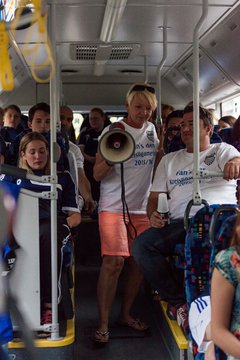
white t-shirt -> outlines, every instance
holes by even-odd
[[[80,149],[77,145],[70,141],[69,142],[69,150],[74,154],[76,161],[77,168],[83,168],[84,160],[84,158]]]
[[[152,177],[153,167],[159,142],[154,125],[150,122],[146,122],[141,129],[134,128],[123,122],[125,130],[133,136],[136,145],[134,154],[130,159],[123,163],[124,173],[125,196],[128,207],[130,213],[141,214],[146,214],[146,208]],[[101,182],[99,206],[99,211],[122,212],[123,208],[121,198],[121,177],[120,164],[116,164]],[[109,127],[105,128],[100,137],[109,129]]]
[[[170,195],[169,204],[170,217],[173,219],[183,218],[186,207],[188,203],[192,198],[193,194],[193,177],[192,173],[193,169],[193,153],[188,153],[186,149],[183,149],[164,156],[158,166],[156,171],[151,189],[152,192],[166,192]],[[200,186],[202,199],[204,199],[210,204],[231,203],[236,204],[236,198],[235,194],[236,188],[236,180],[227,181],[220,177],[213,177],[211,178],[205,178],[200,180]],[[240,153],[231,145],[224,143],[215,143],[217,144],[212,144],[204,151],[200,152],[200,170],[205,170],[217,172],[223,171],[225,164],[231,159],[235,157],[239,157]],[[189,215],[192,216],[201,208],[199,206],[193,206]]]

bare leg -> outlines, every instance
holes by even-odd
[[[104,255],[102,264],[100,272],[97,289],[98,302],[99,312],[99,331],[104,332],[108,331],[109,314],[113,300],[115,296],[116,291],[118,282],[118,279],[124,264],[124,258],[119,256],[114,256]]]
[[[132,257],[127,258],[127,270],[125,284],[124,292],[121,310],[120,315],[120,320],[126,322],[131,322],[133,319],[130,313],[133,303],[139,291],[139,289],[143,279],[143,276],[139,268]]]

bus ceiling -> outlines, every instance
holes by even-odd
[[[161,1],[157,0],[139,1],[129,0],[55,0],[42,2],[42,13],[48,13],[45,31],[41,31],[37,22],[28,27],[23,25],[16,30],[10,25],[17,13],[6,5],[15,2],[1,1],[1,22],[5,22],[9,40],[8,49],[13,73],[14,89],[6,92],[0,84],[0,107],[12,102],[22,105],[31,105],[41,100],[49,102],[49,78],[54,65],[50,60],[48,32],[54,15],[56,27],[55,32],[57,62],[56,71],[59,78],[60,96],[64,103],[83,106],[99,105],[104,106],[123,105],[127,88],[134,82],[148,81],[156,86],[158,67],[163,57],[163,28],[167,34],[167,55],[161,70],[161,102],[173,104],[176,108],[184,105],[193,98],[193,31],[201,15],[202,1],[196,0]],[[240,1],[228,0],[209,0],[207,17],[200,31],[199,40],[199,92],[200,102],[205,106],[240,92],[240,76],[238,60],[240,56],[239,40],[240,36],[239,16],[240,12]],[[34,8],[30,8],[34,15]]]

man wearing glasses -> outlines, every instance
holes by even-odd
[[[173,255],[177,243],[184,243],[186,234],[184,229],[183,216],[188,203],[192,200],[193,186],[193,106],[187,106],[184,110],[183,118],[180,125],[181,137],[186,148],[168,154],[163,157],[156,170],[148,201],[147,212],[152,226],[137,237],[134,243],[133,250],[134,257],[145,277],[152,287],[158,291],[162,299],[170,304],[169,316],[174,318],[179,314],[180,323],[185,333],[188,330],[186,300],[184,285],[176,279],[175,272],[166,258]],[[200,186],[202,196],[209,204],[224,203],[236,203],[235,191],[236,187],[236,179],[240,177],[240,159],[239,152],[229,144],[223,143],[210,144],[210,139],[213,129],[212,119],[208,111],[200,107],[199,114],[200,169],[215,172],[223,171],[223,177],[201,179]],[[156,211],[158,203],[158,197],[159,193],[167,193],[170,216],[170,224],[166,226],[166,220]],[[200,207],[194,206],[191,211],[190,216],[198,211]]]

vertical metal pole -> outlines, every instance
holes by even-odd
[[[59,119],[59,103],[58,80],[58,67],[56,62],[57,58],[56,49],[56,40],[55,36],[57,27],[56,24],[56,7],[54,2],[51,2],[50,9],[50,27],[49,29],[53,55],[53,59],[56,66],[56,70],[52,77],[50,81],[50,100],[51,118],[50,137],[51,141],[50,149],[51,157],[50,161],[51,165],[51,177],[57,180],[57,165],[56,165],[58,158],[57,154],[57,150],[58,146],[56,141],[57,123]],[[52,283],[52,321],[51,340],[59,340],[58,306],[58,287],[57,254],[57,195],[51,200],[51,261]],[[51,191],[53,194],[57,194],[57,185],[57,181],[53,181],[51,185]]]
[[[162,121],[161,116],[161,71],[166,60],[167,56],[167,26],[163,26],[162,28],[163,32],[163,56],[161,61],[157,69],[157,85],[158,103],[158,114],[157,118],[161,125]]]
[[[203,23],[207,16],[208,12],[208,0],[202,0],[202,14],[194,30],[193,37],[193,96],[194,128],[194,146],[193,169],[193,203],[196,205],[201,204],[202,199],[201,198],[201,194],[199,180],[198,175],[199,177],[200,160],[200,156],[199,151],[200,153],[199,132],[199,32]]]

